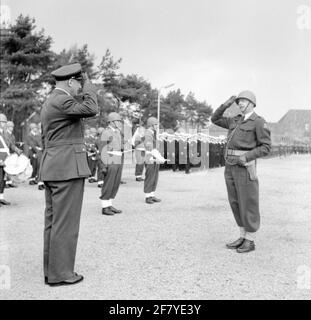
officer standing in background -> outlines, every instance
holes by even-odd
[[[229,201],[236,222],[240,229],[240,239],[226,245],[228,249],[236,249],[240,253],[249,252],[256,249],[254,241],[256,231],[259,229],[260,224],[259,201],[259,190],[258,179],[256,171],[256,159],[264,156],[268,154],[271,148],[271,142],[270,133],[265,120],[254,112],[256,105],[256,97],[251,91],[242,91],[237,98],[233,96],[216,110],[210,121],[223,128],[229,129],[226,149],[225,154],[226,163],[225,168],[225,177]],[[233,118],[224,117],[223,114],[235,101],[243,114]]]
[[[75,284],[83,280],[83,276],[74,272],[74,268],[81,212],[84,190],[85,180],[90,174],[87,161],[87,156],[82,127],[82,118],[95,116],[98,112],[96,89],[88,79],[87,75],[83,75],[80,63],[73,64],[64,66],[52,72],[56,82],[56,87],[44,104],[41,112],[42,138],[44,149],[41,164],[40,176],[46,187],[45,194],[46,207],[45,212],[44,247],[44,270],[45,282],[52,286]],[[83,86],[84,101],[80,103],[74,98]]]
[[[119,114],[115,112],[113,112],[108,115],[108,125],[107,129],[102,132],[100,143],[100,147],[101,157],[103,165],[104,178],[104,182],[101,191],[101,196],[100,196],[102,207],[102,215],[110,215],[119,214],[123,212],[117,209],[112,206],[112,201],[115,197],[118,191],[120,184],[122,172],[122,148],[123,150],[121,133],[122,129],[122,120]]]
[[[145,203],[152,204],[156,202],[160,202],[161,200],[155,197],[155,193],[158,181],[160,164],[155,161],[154,157],[149,153],[154,149],[156,149],[157,145],[157,134],[158,120],[154,117],[150,117],[147,121],[147,128],[145,132],[145,139],[144,143],[146,151],[145,166],[145,179],[144,183]]]
[[[33,168],[33,171],[31,176],[29,180],[29,184],[32,185],[38,184],[38,188],[39,190],[43,190],[45,189],[43,181],[39,181],[39,175],[40,163],[41,161],[43,148],[42,145],[41,135],[39,131],[39,127],[36,123],[31,123],[30,126],[30,131],[28,137],[29,154],[31,164]]]
[[[143,176],[142,178],[144,168],[145,156],[145,149],[144,144],[145,138],[144,133],[145,135],[145,128],[141,125],[139,125],[136,130],[133,136],[132,140],[132,144],[134,148],[135,159],[136,163],[135,170],[135,177],[138,182],[144,181]]]
[[[101,135],[104,130],[104,128],[103,127],[99,127],[97,130],[97,134],[95,142],[96,151],[96,155],[97,173],[97,183],[99,188],[102,188],[104,179],[103,168],[103,164],[101,159],[99,149],[100,151],[100,143]]]

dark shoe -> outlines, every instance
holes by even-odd
[[[12,183],[10,183],[9,186],[11,188],[18,188],[18,186],[16,184]]]
[[[120,184],[126,184],[126,182],[124,181],[120,181]]]
[[[161,199],[155,197],[151,197],[153,202],[161,202]]]
[[[36,185],[38,183],[36,181],[32,180],[30,182],[29,180],[29,185]]]
[[[45,185],[40,184],[39,186],[38,184],[38,190],[45,190]]]
[[[7,205],[11,205],[11,203],[3,199],[1,201],[0,199],[0,204]]]
[[[112,206],[109,207],[109,208],[113,213],[118,214],[122,213],[122,210],[119,210],[115,208]]]
[[[93,183],[96,182],[95,178],[89,178],[88,181],[89,183]]]
[[[245,239],[241,237],[239,239],[231,243],[226,244],[226,247],[229,249],[236,249],[240,247],[243,243]]]
[[[237,252],[240,253],[246,253],[252,251],[256,250],[255,249],[255,246],[254,241],[252,241],[245,239],[243,243],[240,247],[237,248]]]
[[[145,199],[145,202],[149,204],[153,204],[154,202],[152,198],[153,197],[149,197]]]
[[[115,214],[111,209],[110,211],[110,207],[106,207],[108,208],[102,208],[102,214],[105,215],[114,215]]]
[[[85,278],[81,275],[78,275],[76,272],[75,275],[71,278],[67,280],[62,281],[57,283],[47,283],[51,286],[56,286],[71,285],[76,284],[82,281]]]
[[[136,181],[140,182],[144,181],[144,179],[140,177],[135,179],[137,180]]]

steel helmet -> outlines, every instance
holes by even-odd
[[[242,98],[248,100],[254,104],[255,107],[256,105],[256,98],[254,93],[250,91],[246,90],[240,93],[236,99],[237,104],[238,102],[238,100]]]
[[[109,114],[108,117],[108,122],[118,121],[122,121],[121,117],[118,113],[114,112],[113,112]]]
[[[153,117],[151,117],[147,119],[147,126],[150,127],[154,125],[157,125],[158,123],[158,122],[157,118]]]
[[[35,129],[37,128],[37,124],[35,123],[31,123],[30,122],[29,127],[30,130]]]
[[[7,122],[7,118],[5,114],[1,113],[0,114],[0,122]]]

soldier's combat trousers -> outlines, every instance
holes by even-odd
[[[4,193],[5,185],[5,172],[2,165],[1,167],[0,165],[0,194]]]
[[[118,191],[121,179],[122,171],[122,164],[112,164],[108,165],[108,170],[106,176],[105,174],[104,182],[103,186],[102,186],[100,199],[103,200],[107,200],[114,199]]]
[[[146,168],[145,172],[144,189],[144,193],[148,193],[155,192],[156,190],[157,185],[158,181],[160,164],[154,163],[150,164],[146,164],[145,166]]]
[[[45,218],[44,241],[44,274],[48,279],[48,283],[60,282],[70,278],[74,275],[74,267],[77,243],[79,231],[80,219],[85,182],[84,178],[79,178],[66,181],[62,181],[44,182],[46,187],[45,189],[46,201]]]
[[[135,150],[135,158],[136,162],[135,171],[135,176],[142,176],[144,167],[145,151],[137,150]]]
[[[225,169],[225,178],[227,189],[229,202],[235,218],[236,222],[239,227],[244,227],[247,232],[256,232],[259,228],[260,224],[259,201],[259,188],[258,179],[254,180],[250,180],[249,174],[246,168],[238,165],[230,165],[226,164]]]

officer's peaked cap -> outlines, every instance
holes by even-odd
[[[73,78],[77,79],[78,80],[82,80],[82,68],[80,64],[81,63],[75,63],[67,65],[66,65],[59,68],[55,70],[51,73],[54,77],[56,81],[60,81],[67,80]]]

